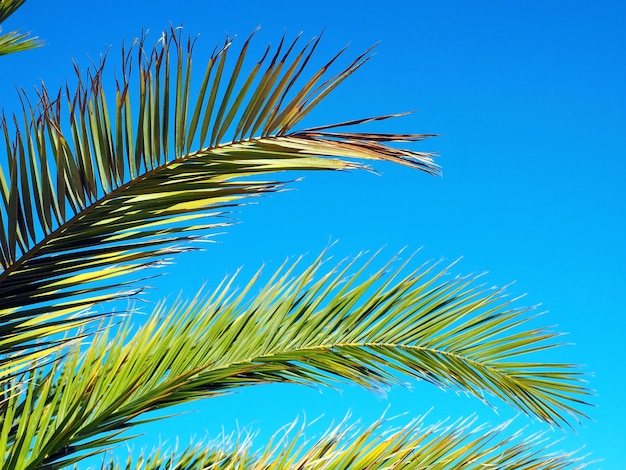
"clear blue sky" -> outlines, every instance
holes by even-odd
[[[188,33],[198,34],[206,53],[228,33],[243,39],[259,24],[263,27],[256,40],[258,48],[301,31],[310,38],[326,28],[318,57],[324,59],[348,43],[354,56],[378,40],[377,56],[339,89],[307,122],[313,125],[400,111],[419,110],[416,115],[379,125],[385,131],[435,132],[442,135],[415,148],[439,153],[444,176],[437,179],[400,166],[376,165],[382,176],[365,173],[310,174],[291,191],[264,198],[240,211],[241,224],[231,228],[218,245],[209,245],[200,263],[196,255],[181,259],[154,297],[166,294],[173,287],[190,295],[204,282],[213,283],[243,264],[251,271],[264,263],[274,268],[287,257],[309,252],[313,257],[332,240],[340,241],[331,252],[335,258],[385,246],[388,257],[406,245],[411,251],[423,247],[418,259],[464,259],[456,269],[461,273],[489,271],[489,282],[500,285],[516,281],[511,292],[526,295],[526,304],[541,303],[548,312],[541,321],[567,333],[572,345],[555,358],[583,364],[597,393],[591,420],[566,435],[559,448],[574,449],[583,445],[609,469],[623,468],[626,445],[625,369],[626,299],[624,294],[626,255],[626,86],[626,3],[618,1],[465,2],[273,1],[119,1],[99,2],[30,0],[5,26],[30,29],[48,42],[46,48],[0,59],[0,101],[8,112],[19,110],[12,84],[29,88],[41,80],[54,89],[72,75],[72,58],[84,65],[110,47],[109,58],[115,64],[122,39],[130,40],[147,27],[156,37],[163,28],[183,22]],[[199,411],[150,428],[142,445],[178,434],[183,444],[193,435],[201,437],[242,427],[263,430],[260,440],[304,412],[311,419],[325,412],[324,425],[350,411],[367,424],[379,417],[389,405],[391,414],[421,415],[433,407],[432,418],[478,414],[481,420],[495,423],[515,414],[502,407],[498,416],[475,400],[415,383],[412,391],[394,389],[384,398],[348,386],[342,393],[273,386],[249,389],[240,394],[195,405]],[[523,416],[517,422],[518,426],[529,424]]]

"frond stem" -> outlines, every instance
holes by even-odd
[[[0,284],[15,271],[21,268],[27,261],[36,256],[40,249],[63,232],[68,230],[81,218],[89,214],[108,201],[114,199],[125,191],[166,169],[172,164],[178,164],[189,160],[202,153],[206,153],[217,148],[223,147],[237,143],[258,140],[251,138],[245,140],[207,147],[189,154],[178,157],[146,172],[110,191],[80,212],[73,216],[54,230],[44,237],[10,266],[0,273]]]

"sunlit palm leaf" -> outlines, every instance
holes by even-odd
[[[356,270],[353,262],[338,265],[323,272],[321,258],[297,276],[298,263],[283,266],[260,288],[255,279],[236,294],[232,288],[235,278],[229,278],[210,295],[187,303],[177,302],[169,308],[162,306],[134,333],[129,326],[121,327],[113,338],[105,331],[97,335],[82,355],[78,346],[69,352],[65,362],[28,384],[28,394],[39,397],[28,404],[13,400],[6,401],[5,414],[22,418],[2,439],[10,444],[11,454],[27,446],[34,460],[51,462],[70,453],[111,444],[145,412],[220,394],[240,386],[273,382],[331,385],[344,380],[374,389],[402,382],[402,376],[425,380],[444,387],[466,391],[492,404],[496,398],[530,415],[558,426],[582,415],[581,407],[588,392],[572,365],[534,362],[531,354],[554,347],[553,334],[540,329],[522,329],[528,309],[514,308],[500,290],[484,288],[469,278],[452,277],[427,265],[407,273],[403,266],[373,269],[369,261]]]
[[[546,445],[541,435],[533,435],[525,439],[521,439],[521,433],[509,434],[507,428],[510,422],[497,427],[475,426],[475,420],[461,420],[449,425],[424,425],[421,418],[399,429],[384,429],[385,420],[381,420],[363,430],[356,426],[347,426],[345,422],[327,431],[325,435],[312,443],[302,442],[304,427],[296,431],[295,436],[290,436],[288,431],[279,443],[274,448],[268,447],[255,463],[245,468],[275,470],[286,468],[337,469],[477,469],[492,468],[543,469],[583,468],[584,463],[572,453],[546,451]],[[294,441],[300,439],[299,445],[294,445]]]
[[[64,316],[68,306],[88,308],[103,300],[117,298],[116,291],[128,281],[121,279],[181,251],[201,234],[229,223],[223,216],[244,198],[276,190],[282,181],[257,178],[266,173],[292,170],[365,168],[361,163],[327,156],[394,161],[432,173],[438,172],[429,154],[389,147],[385,143],[419,141],[428,135],[333,132],[328,130],[394,116],[384,116],[298,131],[292,129],[316,104],[368,59],[366,52],[334,75],[328,69],[342,53],[305,78],[318,39],[298,49],[298,38],[287,46],[283,41],[246,69],[249,38],[230,69],[227,59],[232,50],[230,40],[211,54],[198,90],[192,90],[191,58],[195,41],[185,40],[176,29],[164,34],[151,51],[145,47],[143,38],[124,54],[113,100],[104,91],[105,62],[84,73],[76,66],[77,82],[74,90],[54,95],[42,86],[35,102],[22,93],[23,113],[0,121],[8,159],[0,169],[0,336],[16,338],[26,326],[34,339],[62,333],[83,323]],[[8,371],[30,358],[14,354],[0,343],[0,354]],[[50,323],[33,321],[44,312],[55,317],[55,329],[49,330]]]
[[[13,31],[3,35],[0,34],[0,55],[4,55],[36,48],[41,46],[44,44],[36,37],[30,37],[29,34]],[[25,0],[0,0],[0,25],[20,7],[25,3]],[[2,31],[1,26],[0,31]]]
[[[250,451],[251,438],[242,434],[241,436],[233,436],[225,437],[216,442],[192,444],[183,450],[171,449],[164,446],[146,452],[142,451],[139,456],[129,453],[125,462],[121,464],[119,458],[105,456],[100,470],[142,469],[142,470],[178,468],[185,469],[253,469],[259,457]]]
[[[29,33],[10,32],[6,34],[0,35],[0,55],[5,55],[13,53],[20,52],[43,46],[43,43],[36,37],[30,37]]]
[[[524,438],[520,432],[509,433],[510,422],[494,427],[475,425],[475,420],[461,420],[451,424],[424,425],[423,419],[417,419],[402,428],[387,428],[383,419],[365,429],[344,423],[330,429],[322,436],[312,441],[305,439],[305,426],[297,428],[296,423],[274,436],[273,441],[264,449],[254,452],[252,438],[248,435],[234,435],[217,442],[192,445],[182,451],[155,449],[134,459],[131,454],[123,465],[111,459],[101,469],[118,470],[177,468],[206,468],[225,470],[243,469],[256,470],[308,469],[312,470],[385,469],[462,469],[509,468],[528,470],[582,469],[590,463],[573,452],[553,451],[547,443],[545,437],[538,433]]]

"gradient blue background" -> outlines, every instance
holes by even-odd
[[[574,431],[548,433],[552,439],[566,437],[556,448],[573,450],[581,446],[603,461],[592,466],[608,469],[626,468],[625,355],[624,349],[626,196],[623,181],[626,168],[626,3],[618,1],[440,2],[376,2],[319,0],[315,2],[118,1],[100,2],[30,0],[4,27],[30,29],[48,42],[44,49],[0,58],[0,101],[8,113],[20,109],[11,86],[30,88],[42,79],[53,90],[72,75],[72,58],[84,66],[108,48],[111,65],[117,63],[121,39],[131,40],[147,27],[155,40],[162,28],[183,22],[187,33],[201,33],[195,70],[226,33],[239,35],[239,44],[259,24],[263,26],[253,46],[259,51],[270,41],[276,44],[285,30],[290,38],[302,30],[307,38],[326,30],[317,57],[321,62],[349,42],[353,57],[378,40],[377,56],[323,104],[306,123],[312,125],[401,111],[420,110],[410,117],[372,127],[388,131],[430,132],[443,134],[414,148],[439,153],[444,176],[438,179],[394,165],[376,165],[382,176],[365,173],[310,174],[291,191],[265,197],[239,211],[241,224],[233,227],[202,255],[182,257],[166,281],[158,281],[152,299],[182,290],[190,296],[205,282],[212,284],[245,263],[247,274],[264,263],[272,270],[287,257],[309,252],[311,259],[332,241],[339,241],[330,254],[337,258],[383,247],[387,258],[406,245],[412,251],[424,246],[417,260],[465,257],[455,270],[460,273],[489,271],[488,282],[501,285],[516,281],[510,292],[527,295],[524,304],[541,304],[549,312],[539,320],[567,333],[572,346],[544,358],[582,363],[597,394],[595,408],[586,410],[592,418]],[[187,408],[200,410],[150,427],[135,448],[179,436],[182,445],[192,436],[212,438],[240,427],[262,431],[256,444],[260,446],[273,431],[305,412],[308,420],[323,414],[321,429],[352,410],[352,416],[370,424],[389,407],[388,414],[409,413],[398,424],[433,407],[431,420],[479,413],[480,421],[498,423],[517,414],[501,406],[497,415],[474,399],[412,383],[412,389],[393,389],[383,398],[350,386],[340,392],[281,386],[254,387],[234,396],[199,403]],[[513,426],[524,427],[530,420],[520,416]]]

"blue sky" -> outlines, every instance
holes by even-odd
[[[585,445],[604,469],[620,468],[626,443],[626,413],[622,395],[626,385],[624,342],[625,333],[626,193],[623,180],[626,169],[626,29],[626,4],[617,1],[579,2],[426,2],[288,1],[175,2],[167,1],[52,2],[30,0],[4,27],[31,30],[46,41],[46,48],[0,59],[0,100],[7,112],[19,110],[12,85],[30,88],[41,80],[54,89],[72,75],[72,58],[85,66],[109,47],[109,59],[115,64],[122,39],[129,40],[149,28],[155,39],[162,28],[183,23],[189,34],[200,33],[201,48],[207,53],[228,34],[237,34],[241,43],[257,25],[263,26],[254,43],[259,50],[283,35],[312,37],[325,30],[317,58],[324,60],[348,43],[353,56],[379,40],[376,56],[318,109],[306,124],[314,125],[393,112],[419,110],[407,118],[378,124],[380,130],[438,133],[442,135],[414,148],[438,153],[444,177],[430,177],[404,167],[375,164],[382,176],[367,173],[309,174],[290,191],[265,197],[239,211],[240,223],[207,249],[200,262],[197,255],[180,258],[167,280],[157,286],[156,298],[174,290],[191,295],[204,281],[210,285],[244,264],[250,273],[264,263],[271,269],[288,257],[310,252],[311,259],[332,241],[339,241],[330,253],[337,258],[383,247],[388,258],[406,245],[410,252],[422,247],[418,260],[464,258],[455,270],[461,274],[489,271],[488,282],[502,286],[516,280],[510,292],[527,295],[523,303],[538,304],[549,311],[540,321],[570,334],[565,339],[575,345],[547,358],[582,363],[597,394],[591,419],[567,434],[559,448],[572,449]],[[149,445],[177,434],[185,444],[191,435],[204,436],[243,427],[262,430],[260,440],[304,412],[309,419],[324,414],[324,425],[348,412],[368,424],[390,407],[389,414],[421,415],[433,407],[432,418],[478,414],[481,420],[495,423],[516,414],[501,406],[498,416],[475,400],[415,383],[412,390],[394,389],[384,398],[348,386],[342,393],[275,386],[250,389],[236,395],[192,406],[199,411],[150,428],[142,442]],[[520,427],[529,423],[523,416],[515,421]],[[554,438],[564,437],[561,431],[549,434]]]

